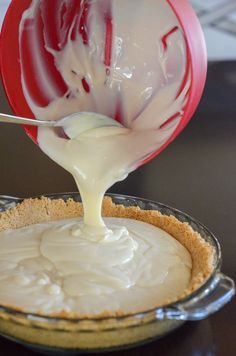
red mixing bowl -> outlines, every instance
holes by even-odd
[[[179,124],[168,140],[155,152],[150,155],[143,163],[148,161],[166,147],[182,130],[191,118],[200,100],[205,83],[207,66],[206,51],[204,37],[198,20],[187,0],[166,0],[167,4],[171,7],[175,15],[184,34],[186,45],[186,74],[183,79],[180,89],[186,84],[187,76],[190,70],[191,82],[187,102],[184,108],[184,113]],[[22,88],[20,59],[19,48],[19,26],[23,12],[30,6],[32,0],[12,0],[3,23],[0,40],[0,62],[2,79],[9,102],[16,115],[32,118],[34,116],[28,105]],[[35,100],[42,106],[48,105],[48,100],[40,89],[39,81],[33,70],[32,62],[31,49],[27,42],[27,33],[26,35],[22,51],[26,65],[24,69],[27,73],[28,85]],[[44,38],[42,32],[42,24],[39,19],[37,23],[38,29],[38,39],[42,52],[42,57],[47,66],[48,76],[59,94],[63,95],[67,91],[67,87],[63,79],[55,66],[52,55],[44,49]],[[56,19],[57,9],[61,0],[48,1],[42,0],[38,1],[44,1],[47,8],[47,29],[51,42],[52,47],[56,49],[59,39],[62,40],[55,24]],[[80,10],[80,0],[66,0],[71,2],[70,13],[66,14],[66,21],[72,21],[74,17]],[[111,27],[112,23],[111,19],[107,19],[106,26],[107,30],[106,34],[107,46],[106,50],[107,54],[105,61],[109,62],[109,31],[112,31]],[[37,128],[33,127],[25,126],[26,133],[37,143]],[[86,22],[86,13],[81,16]],[[163,45],[166,39],[162,38]],[[30,32],[30,23],[28,29]]]

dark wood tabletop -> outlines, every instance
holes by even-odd
[[[113,192],[142,197],[158,201],[177,208],[191,215],[206,225],[217,237],[222,247],[223,261],[222,271],[229,276],[236,280],[236,178],[236,62],[222,62],[209,64],[207,84],[202,101],[193,119],[181,135],[164,151],[149,163],[130,175],[126,180],[115,185],[111,190]],[[39,150],[25,134],[21,128],[12,125],[0,124],[0,194],[24,197],[77,190],[73,180],[68,173],[54,163]],[[168,336],[144,346],[127,351],[120,351],[113,354],[117,356],[159,355],[168,356],[236,356],[236,298],[235,298],[221,310],[204,320],[196,322],[189,322]],[[0,355],[23,356],[37,355],[35,353],[4,339],[0,337]],[[0,112],[11,113],[2,90],[0,91]]]

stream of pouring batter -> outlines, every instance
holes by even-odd
[[[59,137],[56,132],[49,128],[39,128],[38,139],[40,148],[58,163],[72,174],[78,186],[82,199],[84,211],[84,227],[87,234],[91,234],[91,238],[101,239],[102,234],[106,240],[109,236],[109,232],[106,228],[101,216],[101,211],[102,201],[106,190],[116,182],[125,178],[131,170],[133,170],[144,153],[148,154],[151,150],[155,148],[154,144],[147,143],[150,138],[155,139],[155,132],[151,131],[135,131],[114,123],[114,120],[110,119],[114,124],[113,126],[96,127],[96,114],[92,114],[85,119],[89,124],[92,120],[95,126],[71,139],[63,139]],[[80,129],[80,122],[79,118],[74,124],[74,130],[70,124],[69,129],[73,133]],[[146,151],[144,149],[145,145]]]
[[[37,76],[41,79],[44,92],[49,98],[49,104],[43,107],[38,105],[27,86],[28,81],[24,63],[24,52],[21,53],[22,65],[22,84],[27,102],[37,118],[57,119],[77,111],[93,111],[92,117],[87,117],[89,129],[69,140],[58,137],[56,132],[48,128],[39,128],[38,133],[39,147],[54,160],[72,174],[76,182],[83,201],[84,211],[84,223],[89,232],[93,226],[103,234],[109,235],[101,216],[101,204],[105,191],[116,182],[125,178],[128,174],[139,166],[142,161],[166,142],[180,123],[187,98],[189,86],[189,74],[186,70],[186,44],[179,24],[171,9],[165,0],[151,0],[147,3],[143,0],[118,0],[98,1],[81,1],[80,15],[67,25],[65,18],[60,25],[60,41],[55,49],[47,32],[44,33],[44,49],[53,56],[55,64],[68,88],[64,95],[58,95],[41,60],[36,30],[31,26],[30,36],[32,53],[38,55],[33,59],[37,64]],[[37,20],[37,16],[41,16],[41,20],[47,28],[47,15],[46,2],[33,0],[29,9],[22,16],[20,43],[24,41],[24,27]],[[109,116],[115,125],[112,126],[97,127],[95,112]],[[73,2],[69,1],[62,1],[57,14],[68,11]],[[80,120],[69,131],[80,130]],[[121,122],[116,126],[114,118]],[[130,14],[134,14],[131,21]]]

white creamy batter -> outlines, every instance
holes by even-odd
[[[65,19],[60,23],[61,41],[54,47],[45,31],[44,36],[44,48],[40,50],[37,38],[37,26],[32,26],[39,16],[45,25],[46,8],[43,1],[33,0],[30,8],[24,13],[21,23],[20,47],[24,40],[25,28],[30,25],[31,55],[40,84],[49,104],[45,106],[39,105],[30,91],[23,51],[21,52],[22,84],[27,102],[38,119],[58,119],[76,111],[91,111],[109,116],[112,126],[105,123],[101,127],[96,118],[96,114],[86,116],[68,128],[69,138],[58,137],[58,132],[50,128],[39,128],[38,133],[39,147],[50,157],[73,175],[80,191],[84,209],[84,218],[80,225],[76,221],[45,224],[13,231],[3,232],[0,237],[1,246],[0,259],[1,280],[0,301],[22,306],[33,311],[42,310],[46,312],[69,310],[95,314],[108,310],[130,311],[153,306],[178,295],[188,286],[191,270],[191,258],[185,248],[164,232],[148,224],[130,220],[108,219],[104,222],[101,216],[101,204],[105,191],[116,182],[123,179],[153,152],[161,148],[173,134],[180,123],[188,96],[190,73],[186,72],[186,52],[184,36],[172,11],[165,0],[139,0],[81,1],[81,7],[89,5],[86,20],[81,28],[81,19],[78,15],[67,27]],[[58,93],[48,74],[42,55],[42,50],[50,52],[68,90],[63,94]],[[70,1],[62,1],[58,12],[69,8]],[[114,119],[121,123],[115,124]]]
[[[0,285],[0,303],[6,303],[18,306],[32,312],[41,311],[47,313],[66,311],[77,311],[82,314],[97,314],[106,311],[116,311],[120,310],[127,312],[153,307],[164,302],[169,298],[173,298],[180,294],[189,282],[191,271],[191,257],[185,248],[167,233],[149,224],[129,219],[111,218],[106,218],[105,221],[108,228],[114,232],[113,238],[98,243],[89,240],[82,234],[77,236],[82,226],[82,221],[74,220],[67,220],[34,225],[30,227],[0,232]]]

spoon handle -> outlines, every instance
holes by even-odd
[[[0,113],[0,122],[16,124],[30,125],[37,126],[54,126],[55,124],[55,122],[54,121],[40,120],[24,118],[16,116]]]

